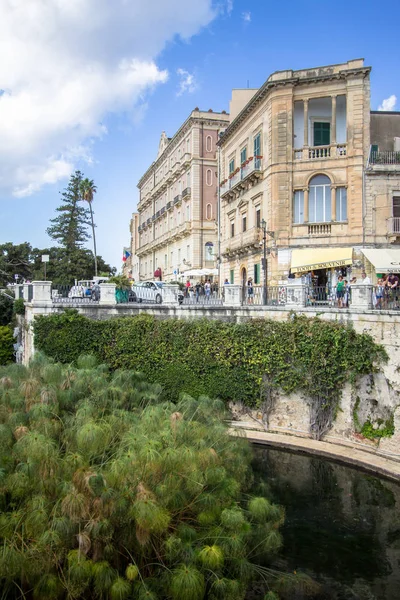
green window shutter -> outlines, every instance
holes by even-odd
[[[235,168],[235,162],[233,158],[229,163],[229,174],[233,173],[233,172]]]
[[[254,157],[256,156],[260,156],[261,154],[261,135],[259,132],[254,139]]]
[[[233,284],[234,284],[234,269],[231,269],[230,272],[230,283]]]
[[[325,146],[330,145],[330,123],[322,122],[314,122],[314,146]]]
[[[241,165],[246,161],[247,157],[247,147],[246,147],[242,149],[240,155],[240,161]]]
[[[256,264],[254,264],[254,282],[255,284],[259,284],[260,282],[260,264],[258,263]]]

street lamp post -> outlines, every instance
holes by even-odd
[[[263,218],[261,222],[261,226],[263,233],[263,273],[264,277],[263,286],[263,304],[267,306],[267,257],[266,238],[267,232],[266,228],[267,224]]]

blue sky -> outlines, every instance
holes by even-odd
[[[0,66],[0,90],[6,90],[0,98],[0,136],[3,142],[0,152],[0,241],[29,242],[41,248],[49,244],[45,231],[60,201],[59,192],[65,186],[71,169],[79,168],[98,185],[94,206],[99,253],[114,266],[121,267],[122,247],[129,243],[129,220],[138,199],[137,181],[156,156],[161,130],[171,137],[193,108],[228,110],[232,87],[259,87],[272,71],[319,66],[361,57],[373,68],[371,76],[371,109],[377,109],[384,99],[396,96],[388,105],[400,111],[400,94],[398,29],[400,2],[389,0],[383,5],[369,0],[328,3],[289,0],[284,3],[246,0],[219,0],[218,5],[210,0],[182,0],[153,0],[145,9],[141,0],[115,0],[111,19],[105,0],[75,0],[81,11],[77,14],[65,13],[68,0],[54,0],[54,13],[43,15],[40,0],[29,0],[39,9],[28,14],[13,14],[7,1],[0,0],[0,36],[9,46],[10,66]],[[83,9],[95,21],[96,32],[75,31],[78,17],[81,26]],[[37,24],[41,23],[38,43]],[[81,43],[82,33],[87,43]]]

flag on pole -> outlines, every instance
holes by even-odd
[[[126,261],[131,255],[131,253],[126,249],[124,249],[122,260],[123,262],[127,262]]]

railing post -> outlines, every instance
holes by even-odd
[[[100,289],[100,296],[99,305],[117,305],[116,298],[116,285],[111,283],[102,283],[99,285]]]
[[[286,286],[286,306],[293,308],[304,308],[306,305],[306,290],[307,286],[297,280],[291,280]],[[290,282],[293,281],[293,283]]]
[[[358,311],[361,310],[367,310],[372,308],[372,297],[373,287],[372,285],[358,284],[351,284],[351,309]]]
[[[48,304],[52,304],[51,294],[51,290],[52,282],[48,281],[32,281],[33,290],[32,303]]]
[[[224,286],[224,305],[239,306],[242,304],[241,294],[242,292],[242,285],[237,285],[230,284]]]

